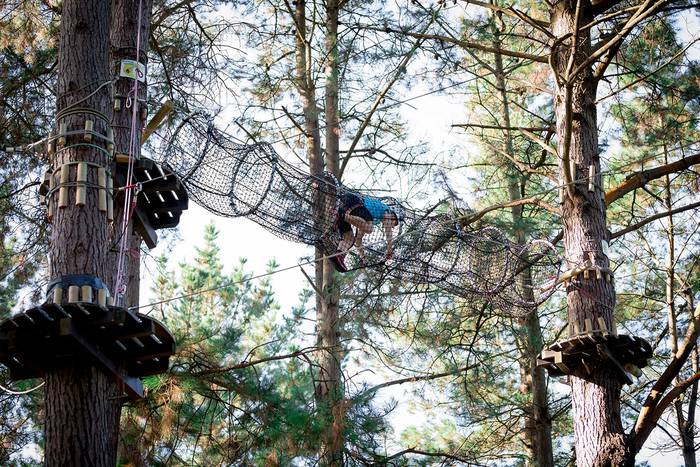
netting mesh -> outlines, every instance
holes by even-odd
[[[189,117],[175,126],[160,131],[153,150],[160,162],[166,164],[181,178],[193,200],[217,215],[232,217],[247,217],[281,238],[310,245],[320,245],[328,255],[349,249],[352,244],[344,243],[339,224],[347,207],[341,200],[348,194],[357,195],[361,200],[374,199],[381,201],[400,217],[400,221],[391,227],[389,234],[393,240],[393,253],[387,261],[386,224],[375,221],[371,232],[363,236],[360,246],[349,250],[346,260],[349,268],[382,265],[391,277],[416,284],[431,285],[467,299],[487,299],[499,305],[529,307],[546,299],[553,291],[559,271],[560,261],[552,245],[544,241],[536,241],[523,245],[511,243],[501,230],[491,227],[470,230],[459,226],[456,218],[448,214],[435,214],[408,209],[393,198],[376,198],[356,192],[342,185],[329,173],[318,176],[311,176],[280,158],[269,144],[241,145],[201,117]]]

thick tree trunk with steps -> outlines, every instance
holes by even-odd
[[[45,375],[46,385],[45,462],[46,466],[70,466],[83,465],[111,467],[115,465],[121,398],[121,391],[104,370],[89,363],[73,361],[69,363],[76,366],[50,370]],[[94,132],[106,135],[111,119],[111,92],[109,66],[109,36],[110,2],[95,0],[65,0],[62,5],[58,62],[58,85],[57,116],[66,115],[58,123],[63,123],[68,131],[84,129],[86,119],[94,120]],[[77,169],[73,164],[69,171],[66,207],[58,208],[58,196],[51,197],[53,221],[49,250],[49,274],[51,279],[70,274],[89,274],[104,279],[110,266],[108,259],[108,223],[105,212],[99,212],[96,189],[89,187],[98,183],[98,171],[91,167],[87,172],[87,196],[84,206],[75,205]],[[58,147],[52,163],[55,175],[62,165],[73,162],[84,161],[108,168],[111,161],[106,152],[68,139],[66,147]],[[104,146],[104,141],[96,141],[92,144]],[[57,185],[61,179],[55,177],[54,181]]]
[[[609,235],[606,226],[606,211],[600,173],[596,106],[595,102],[597,84],[590,65],[584,67],[574,76],[572,72],[592,54],[589,28],[577,33],[577,20],[579,25],[589,24],[594,18],[590,2],[560,1],[551,8],[551,32],[558,38],[569,37],[560,42],[551,53],[558,83],[555,99],[555,108],[561,183],[565,185],[561,191],[564,249],[568,268],[586,265],[608,269],[609,262],[604,245]],[[583,467],[634,465],[621,421],[620,408],[621,384],[611,366],[594,366],[588,375],[583,367],[570,377],[575,439],[576,465]],[[583,323],[589,318],[594,324],[602,316],[608,329],[612,329],[615,300],[614,284],[592,275],[587,279],[582,277],[570,282],[567,288],[568,322]],[[588,191],[588,176],[591,165],[595,174],[593,191]],[[577,18],[577,4],[581,7]],[[570,140],[565,136],[570,132]]]

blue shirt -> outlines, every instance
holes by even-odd
[[[383,202],[373,198],[363,197],[363,203],[365,207],[369,212],[373,219],[374,224],[379,224],[384,217],[385,213],[391,209]]]

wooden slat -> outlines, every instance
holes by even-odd
[[[80,302],[61,306],[54,304],[47,304],[29,310],[17,316],[14,321],[6,320],[0,324],[0,362],[8,367],[14,380],[40,376],[48,369],[80,364],[90,361],[95,362],[110,372],[117,381],[124,384],[131,398],[142,397],[142,386],[137,377],[160,373],[167,370],[170,356],[175,353],[174,338],[161,323],[146,316],[132,313],[123,308],[112,307],[106,308],[93,303]]]

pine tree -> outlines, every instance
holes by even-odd
[[[205,228],[202,245],[191,262],[181,264],[173,271],[164,256],[159,259],[159,274],[154,283],[155,301],[185,294],[183,299],[157,305],[149,312],[163,321],[176,337],[179,352],[168,373],[147,379],[148,396],[124,414],[122,462],[128,465],[148,465],[178,463],[204,465],[289,465],[292,459],[308,457],[315,453],[315,441],[320,435],[320,426],[313,409],[313,385],[298,336],[301,314],[305,313],[305,294],[299,308],[287,319],[282,320],[268,279],[252,281],[242,258],[231,273],[225,273],[217,242],[218,234],[212,224]],[[277,355],[292,355],[276,361]],[[274,269],[277,265],[272,261],[269,268]]]

